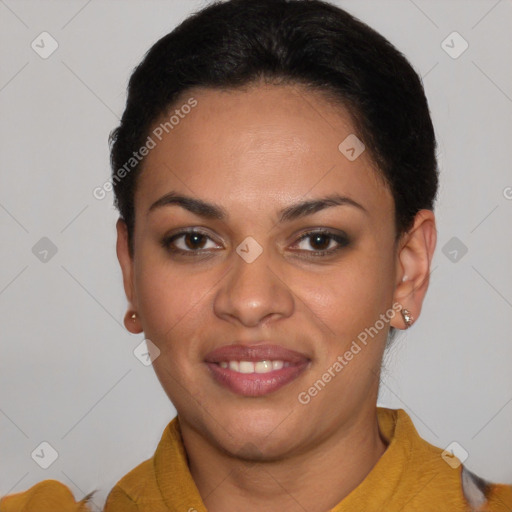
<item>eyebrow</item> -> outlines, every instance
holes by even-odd
[[[312,214],[329,207],[340,206],[352,206],[368,214],[369,213],[364,206],[349,197],[338,194],[332,194],[327,196],[311,200],[302,201],[283,208],[279,213],[279,222],[288,222]],[[221,206],[188,196],[171,191],[160,198],[150,206],[148,213],[160,208],[173,205],[179,206],[198,216],[209,219],[220,220],[226,220],[229,216],[226,210]]]

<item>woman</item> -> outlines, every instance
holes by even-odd
[[[112,177],[120,218],[117,224],[117,251],[129,305],[124,324],[131,333],[144,333],[155,372],[178,413],[164,431],[154,456],[123,477],[109,494],[104,511],[348,511],[511,510],[512,486],[488,483],[467,470],[456,457],[421,440],[406,412],[376,407],[382,356],[396,329],[408,329],[419,316],[429,282],[430,266],[436,243],[434,207],[438,181],[434,133],[421,81],[403,56],[380,35],[339,8],[317,0],[233,0],[209,6],[187,20],[153,46],[131,77],[126,108],[119,127],[112,133]],[[8,497],[0,510],[11,510]]]

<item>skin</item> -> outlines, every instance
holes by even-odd
[[[389,327],[406,328],[399,313],[306,405],[299,403],[298,394],[308,390],[350,346],[352,341],[398,301],[417,319],[428,287],[430,265],[436,242],[435,215],[429,210],[418,211],[413,228],[395,243],[394,202],[366,150],[352,163],[338,149],[339,143],[356,130],[347,112],[317,93],[295,85],[267,85],[259,83],[247,88],[228,91],[197,89],[186,92],[178,106],[193,96],[199,103],[146,157],[135,195],[134,256],[129,255],[126,225],[119,219],[117,250],[129,305],[125,325],[131,333],[143,333],[162,351],[153,363],[158,378],[178,412],[191,472],[208,511],[325,511],[335,506],[365,478],[387,447],[379,431],[376,412],[380,367]],[[295,380],[265,397],[238,396],[213,380],[203,358],[216,347],[237,343],[256,343],[265,339],[308,356],[310,366]],[[288,222],[278,222],[280,210],[297,202],[323,197],[334,192],[347,196],[363,206],[365,210],[349,205],[331,206]],[[149,210],[153,203],[172,190],[225,208],[227,219],[205,219],[175,204]],[[195,242],[184,236],[173,243],[184,250],[203,250],[203,255],[178,256],[162,246],[160,241],[183,228],[199,228],[209,237]],[[313,251],[338,247],[336,240],[298,239],[303,233],[320,228],[347,233],[350,242],[329,256],[315,256]],[[250,264],[237,254],[236,247],[250,235],[264,251]]]

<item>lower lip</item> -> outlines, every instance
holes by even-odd
[[[245,374],[221,367],[215,363],[206,363],[216,381],[234,393],[240,395],[251,397],[257,397],[266,395],[276,391],[297,378],[307,367],[308,361],[298,365],[293,365],[266,373],[253,373]]]

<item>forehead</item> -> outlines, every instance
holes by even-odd
[[[350,196],[374,209],[390,208],[393,202],[390,193],[377,172],[368,152],[364,150],[355,160],[347,157],[347,144],[360,151],[351,117],[343,107],[335,105],[320,94],[296,85],[255,85],[247,88],[230,90],[194,89],[186,92],[165,115],[154,123],[149,134],[156,144],[145,158],[136,193],[136,207],[143,210],[168,191],[175,190],[219,203],[224,201],[231,206],[259,209],[274,208],[299,199],[327,193],[338,192]],[[196,104],[190,109],[184,105]]]

